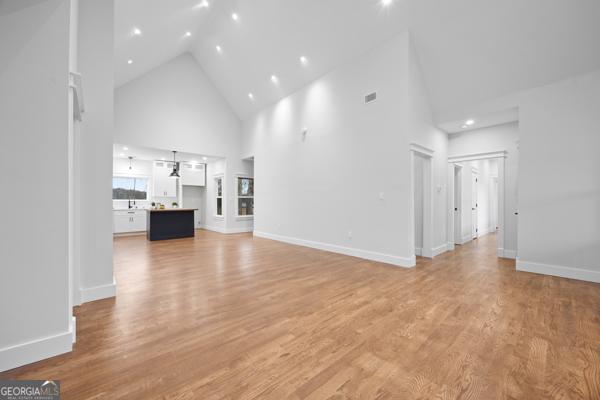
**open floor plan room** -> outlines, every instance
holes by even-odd
[[[78,340],[73,352],[2,374],[5,379],[50,376],[61,381],[64,398],[216,398],[261,399],[304,398],[309,399],[354,398],[374,399],[495,398],[599,398],[600,293],[596,284],[514,271],[514,261],[496,258],[496,236],[491,234],[432,260],[420,258],[415,269],[399,269],[388,265],[252,237],[248,234],[227,235],[202,230],[192,239],[180,239],[171,243],[149,243],[142,235],[115,240],[115,270],[119,288],[117,297],[87,304],[78,308]]]
[[[45,400],[196,399],[363,399],[600,400],[600,0],[0,0],[0,210],[0,400],[29,400],[39,393]]]

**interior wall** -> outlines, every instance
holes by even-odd
[[[410,206],[410,172],[407,124],[408,36],[399,35],[335,70],[244,122],[244,156],[254,156],[256,186],[255,235],[311,246],[407,266],[414,264],[413,245],[408,239],[413,237]],[[377,90],[377,101],[364,104],[364,95]]]
[[[519,173],[519,122],[505,124],[449,135],[448,157],[452,157],[491,152],[506,151],[507,155],[505,162],[505,178],[506,182],[505,199],[505,239],[504,248],[505,256],[515,259],[517,251],[517,218],[515,214],[518,210],[517,186]]]
[[[448,180],[447,174],[448,140],[448,135],[435,126],[428,91],[423,78],[419,61],[412,41],[409,41],[408,98],[408,133],[410,142],[423,146],[433,151],[432,161],[433,179],[432,206],[433,210],[432,227],[432,246],[431,253],[435,256],[447,250],[448,246],[447,228]]]
[[[80,287],[80,301],[85,302],[114,296],[116,291],[113,274],[112,199],[112,163],[114,118],[113,109],[113,97],[114,77],[113,71],[114,1],[79,0],[78,70],[82,75],[85,111],[76,139],[76,166],[78,181],[77,197],[79,204],[77,218],[79,222],[78,230]]]
[[[521,132],[520,149],[519,212],[519,259],[516,268],[525,270],[600,282],[600,158],[597,153],[600,148],[600,69],[592,73],[533,90],[522,95],[520,107],[520,128]]]
[[[210,81],[192,56],[186,53],[162,65],[142,76],[115,89],[115,142],[160,149],[171,149],[226,158],[226,163],[223,168],[227,184],[226,202],[228,211],[223,221],[211,219],[211,210],[206,209],[207,223],[210,226],[222,227],[224,232],[251,230],[252,221],[238,221],[233,213],[235,209],[231,206],[235,196],[234,187],[236,172],[247,172],[247,165],[241,160],[241,123],[229,105]],[[212,173],[210,164],[207,168],[207,179],[210,187]],[[207,206],[213,203],[207,201]]]
[[[0,371],[69,351],[72,345],[71,312],[69,305],[68,237],[68,145],[69,91],[68,87],[69,55],[70,5],[67,0],[50,0],[34,2],[24,2],[20,0],[0,1],[0,142],[0,187],[16,196],[0,196],[0,207],[4,210],[0,232],[0,248],[2,271],[0,282]]]

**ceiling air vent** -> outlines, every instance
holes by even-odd
[[[365,98],[365,104],[375,101],[377,98],[377,92],[373,92],[371,93],[366,95]]]

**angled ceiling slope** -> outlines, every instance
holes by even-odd
[[[209,8],[203,0],[118,0],[116,14],[116,83],[120,85],[186,51],[191,51],[209,77],[242,119],[288,95],[339,65],[359,55],[390,36],[407,30],[411,32],[438,122],[447,122],[452,117],[461,118],[460,111],[477,103],[600,68],[600,52],[596,43],[600,34],[600,2],[596,0],[452,0],[393,0],[387,8],[378,0],[251,0],[208,0]],[[140,26],[142,36],[132,36],[131,28]],[[300,62],[299,56],[308,57],[306,66]],[[272,74],[278,77],[277,85],[270,80]],[[192,37],[184,37],[188,30]]]

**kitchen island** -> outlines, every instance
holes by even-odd
[[[194,218],[194,212],[198,209],[180,208],[174,208],[170,209],[147,209],[147,239],[153,241],[189,237],[193,237],[195,233]]]

